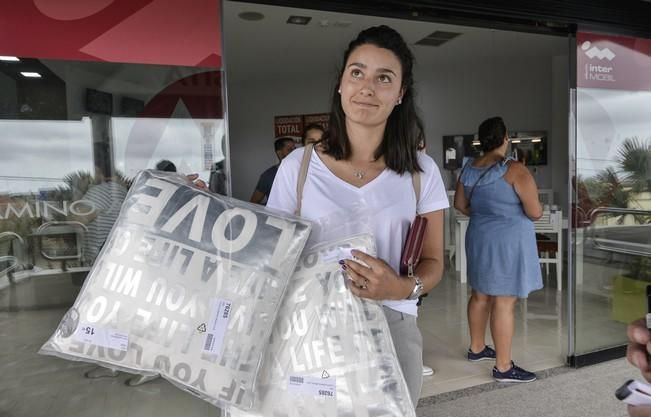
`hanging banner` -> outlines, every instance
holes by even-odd
[[[221,2],[217,0],[195,0],[188,2],[177,0],[69,0],[63,1],[41,0],[23,0],[3,3],[0,18],[0,55],[46,59],[52,59],[188,66],[195,67],[221,68]]]

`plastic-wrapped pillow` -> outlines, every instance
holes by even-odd
[[[376,252],[373,236],[365,234],[314,247],[305,251],[289,286],[273,329],[270,342],[256,386],[254,408],[246,411],[231,407],[223,411],[227,417],[336,417],[340,416],[355,417],[405,416],[416,417],[396,354],[382,307],[375,301],[359,298],[351,293],[340,270],[339,259],[351,258],[350,249],[358,249],[372,255]]]
[[[251,395],[275,317],[291,276],[309,235],[311,224],[301,219],[272,213],[262,207],[207,193],[190,185],[180,175],[145,170],[135,179],[112,231],[72,308],[65,315],[54,334],[42,347],[39,353],[95,363],[109,368],[147,375],[159,374],[181,388],[220,406],[231,404],[246,408],[251,406]]]

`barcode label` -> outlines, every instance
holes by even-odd
[[[221,355],[222,346],[228,323],[231,313],[232,303],[229,301],[221,299],[211,299],[211,313],[207,328],[206,336],[203,347],[203,351],[212,354]]]
[[[310,377],[290,376],[288,386],[288,392],[296,394],[300,394],[335,399],[336,397],[336,378],[328,375],[326,371],[322,374],[329,376],[325,378]]]
[[[207,334],[206,339],[204,346],[204,351],[210,351],[212,346],[213,346],[214,341],[214,337],[213,334],[209,334],[211,333]]]

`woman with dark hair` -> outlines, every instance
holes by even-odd
[[[322,138],[325,131],[323,127],[319,124],[315,123],[311,123],[305,127],[303,132],[302,139],[302,145],[305,146],[310,143],[314,143],[319,142]]]
[[[343,210],[360,201],[364,201],[374,216],[371,220],[377,247],[377,258],[354,250],[354,255],[368,266],[350,260],[342,261],[342,268],[351,283],[348,287],[357,296],[382,301],[394,344],[414,405],[418,402],[422,381],[422,338],[416,322],[418,297],[438,284],[443,274],[443,209],[448,207],[446,191],[438,168],[432,159],[417,148],[423,140],[422,125],[415,110],[413,84],[413,55],[400,35],[386,25],[363,30],[349,45],[343,57],[342,68],[332,95],[332,112],[329,129],[318,147],[300,148],[283,160],[274,183],[267,207],[293,213],[299,209],[302,216],[315,220]],[[428,222],[421,259],[411,278],[398,273],[402,248],[410,223],[417,213],[427,218]],[[301,200],[297,196],[297,183],[305,149],[312,152],[305,157],[309,164]],[[421,183],[418,198],[411,178],[416,173]]]
[[[160,161],[156,164],[156,170],[168,172],[178,172],[174,163],[168,160],[165,159]]]
[[[466,239],[468,277],[472,292],[468,305],[468,314],[471,342],[467,355],[469,361],[496,360],[492,375],[499,382],[529,382],[536,379],[536,375],[515,365],[511,357],[511,347],[514,328],[514,308],[518,298],[526,298],[530,292],[543,288],[533,221],[541,217],[542,210],[535,181],[525,165],[505,157],[509,142],[505,124],[499,116],[481,122],[478,134],[483,156],[465,162],[456,189],[454,207],[470,218]],[[485,344],[485,334],[489,317],[492,337],[495,344],[495,350]]]

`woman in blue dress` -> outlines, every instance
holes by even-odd
[[[472,292],[468,306],[468,314],[471,342],[467,355],[470,361],[495,360],[492,377],[501,382],[529,382],[536,379],[536,375],[515,365],[511,357],[511,348],[514,329],[514,308],[518,298],[526,298],[530,292],[543,288],[533,221],[541,217],[542,210],[535,181],[525,165],[506,157],[509,141],[505,124],[499,116],[486,120],[480,125],[478,133],[483,155],[475,159],[469,159],[465,164],[456,187],[455,208],[470,217],[466,240],[468,276]],[[492,337],[495,344],[495,350],[485,344],[485,333],[489,317]]]

